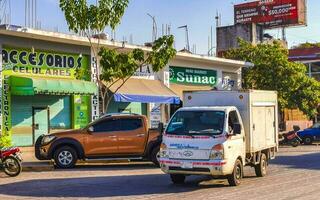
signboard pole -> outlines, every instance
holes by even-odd
[[[2,97],[3,87],[2,80],[3,82],[2,75],[3,66],[2,59],[2,44],[0,44],[0,53],[1,51],[0,56],[0,138],[2,134],[2,127],[3,123],[2,112],[3,107],[2,104]]]
[[[99,92],[96,94],[91,96],[91,121],[93,121],[99,118]],[[98,81],[98,65],[97,60],[94,55],[95,55],[92,49],[91,50],[91,81],[95,83],[98,87],[100,90],[99,86]]]

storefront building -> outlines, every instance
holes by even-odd
[[[313,47],[311,48],[302,48],[290,49],[289,52],[289,60],[291,61],[303,63],[306,67],[306,73],[308,76],[320,81],[320,48],[318,47]],[[320,121],[320,104],[318,107],[318,113],[319,113],[315,118],[315,122]]]
[[[82,47],[20,37],[1,34],[0,41],[0,49],[2,53],[1,65],[2,94],[1,92],[1,116],[2,120],[1,133],[4,135],[11,134],[13,145],[20,146],[32,146],[40,134],[46,134],[51,132],[84,127],[91,121],[90,104],[90,95],[97,93],[97,87],[95,84],[84,80],[90,80],[90,74],[82,80],[77,80],[75,76],[75,70],[89,68],[90,66],[90,58],[88,54],[90,49]]]
[[[0,49],[2,53],[2,59],[0,59],[0,66],[3,70],[1,74],[2,96],[0,105],[2,105],[0,116],[2,123],[0,135],[11,133],[14,145],[21,146],[32,146],[39,135],[60,130],[64,130],[83,127],[101,115],[101,106],[98,95],[96,83],[100,63],[96,63],[88,39],[80,36],[31,29],[15,26],[0,26]],[[248,63],[237,61],[178,52],[176,56],[161,72],[153,73],[150,66],[144,66],[119,89],[114,85],[111,89],[115,96],[107,108],[107,113],[133,113],[147,115],[151,128],[156,128],[159,122],[167,122],[174,111],[183,105],[183,91],[198,90],[236,90],[241,88],[241,68],[251,66]],[[135,48],[140,48],[145,51],[152,50],[144,46],[130,45],[108,40],[100,40],[100,47],[113,48],[129,51]],[[76,78],[74,74],[75,70],[88,70],[87,77]],[[92,39],[93,44],[98,44],[97,39]]]

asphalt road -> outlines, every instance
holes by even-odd
[[[263,178],[257,178],[254,174],[254,170],[249,167],[245,169],[245,177],[242,183],[239,187],[229,187],[226,180],[213,180],[209,177],[201,176],[192,176],[188,177],[185,185],[175,185],[171,184],[169,177],[161,172],[159,169],[147,164],[132,165],[94,166],[81,166],[71,170],[57,170],[49,172],[25,172],[16,178],[7,178],[4,174],[0,174],[0,199],[55,199],[59,198],[70,199],[90,199],[94,198],[109,199],[190,199],[235,199],[239,200],[246,199],[304,199],[320,199],[320,146],[304,146],[295,148],[281,148],[277,158],[270,163],[268,170],[268,175]]]

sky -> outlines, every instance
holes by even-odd
[[[207,54],[208,48],[208,38],[210,35],[210,26],[215,27],[215,17],[217,12],[221,13],[221,26],[233,25],[234,18],[233,13],[233,4],[247,2],[244,0],[131,0],[122,19],[121,23],[116,29],[116,40],[121,41],[125,38],[128,41],[132,40],[134,44],[142,44],[152,40],[152,19],[146,14],[148,13],[155,17],[158,26],[158,36],[161,36],[162,24],[171,24],[171,32],[175,37],[175,47],[179,50],[185,46],[185,34],[184,30],[178,28],[179,26],[188,25],[189,33],[190,49],[196,44],[196,53],[201,54]],[[307,12],[308,26],[288,28],[286,32],[289,46],[296,45],[303,42],[320,42],[320,0],[307,0]],[[41,28],[46,30],[64,32],[68,32],[68,28],[62,12],[59,7],[59,0],[37,0],[37,19],[41,24]],[[11,10],[10,15],[11,24],[18,25],[25,25],[25,0],[6,0],[11,2],[11,9],[7,6],[7,11]],[[276,29],[268,32],[273,36],[277,38],[281,38],[281,30]],[[213,33],[214,39],[213,41],[214,47],[216,42],[215,37],[215,28]],[[110,34],[110,28],[105,31]],[[5,0],[0,0],[0,4]],[[0,18],[4,14],[0,13]],[[93,0],[89,0],[91,3]]]

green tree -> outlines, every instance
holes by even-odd
[[[102,102],[105,107],[104,109],[107,110],[108,106],[114,95],[126,82],[131,77],[132,77],[137,70],[146,65],[152,66],[152,71],[157,72],[164,68],[168,64],[169,60],[175,56],[176,50],[173,48],[174,38],[172,35],[161,37],[154,42],[151,51],[145,52],[140,49],[134,49],[133,51],[126,53],[120,53],[112,49],[101,48],[100,53],[99,51],[101,69],[102,69],[100,76],[101,86],[101,92]],[[110,88],[116,86],[114,93],[110,93]]]
[[[304,42],[306,43],[302,43],[298,45],[293,47],[294,49],[301,48],[320,48],[320,43],[318,42],[319,43],[314,43]]]
[[[253,63],[255,65],[249,68],[243,69],[243,88],[247,89],[276,90],[278,93],[278,100],[280,109],[288,108],[291,109],[298,108],[310,117],[313,117],[317,111],[316,109],[320,102],[320,83],[314,79],[307,76],[306,73],[306,67],[300,63],[290,62],[288,59],[288,50],[282,47],[279,42],[275,42],[272,44],[265,44],[265,43],[254,45],[239,38],[239,48],[230,50],[226,53],[225,57],[231,59],[242,60]]]
[[[100,70],[98,78],[99,90],[103,105],[102,112],[105,113],[113,96],[110,92],[110,87],[117,85],[116,91],[118,91],[133,74],[141,67],[145,65],[151,65],[154,72],[157,72],[167,65],[170,59],[174,57],[177,51],[173,48],[174,37],[170,35],[161,37],[153,42],[152,50],[145,52],[141,49],[135,49],[131,51],[124,51],[120,53],[115,49],[100,48],[100,36],[107,26],[113,29],[119,24],[126,8],[129,2],[128,0],[100,0],[94,5],[88,5],[87,0],[60,0],[60,7],[64,13],[69,29],[74,32],[84,34],[88,38],[96,60],[100,60]],[[81,70],[77,70],[76,77],[81,77],[89,72]],[[93,42],[93,36],[98,34],[98,40],[97,44]]]

